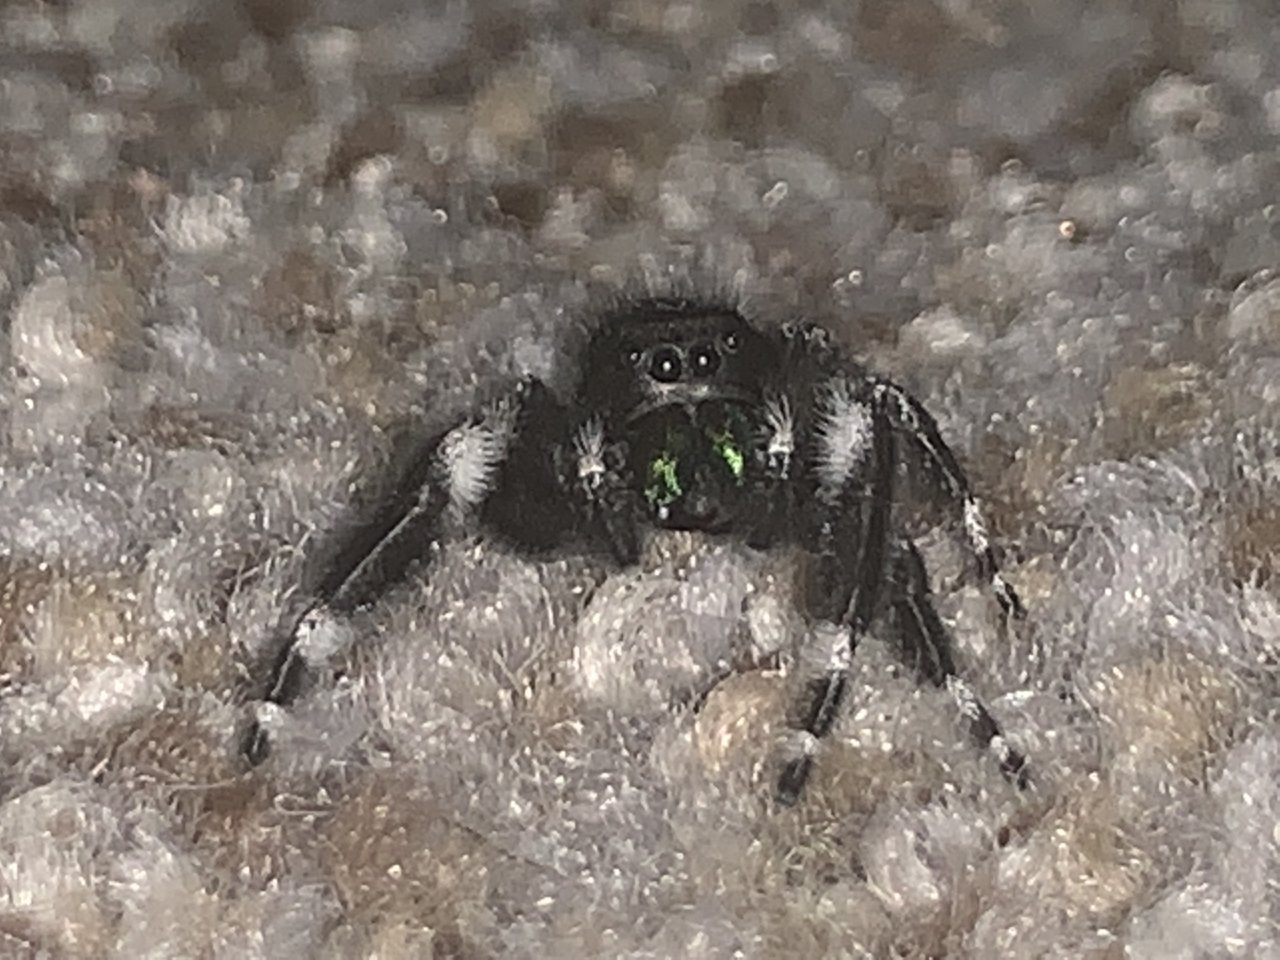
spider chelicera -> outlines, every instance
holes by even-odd
[[[308,666],[332,653],[332,623],[374,600],[459,519],[532,554],[568,548],[601,550],[623,567],[637,563],[645,532],[661,527],[739,538],[752,548],[799,547],[814,557],[803,617],[833,655],[806,677],[789,721],[795,735],[777,784],[777,799],[788,806],[797,800],[809,778],[818,744],[831,730],[848,687],[850,660],[875,617],[887,614],[907,660],[929,681],[951,692],[976,742],[990,749],[1005,774],[1021,787],[1029,782],[1025,757],[1007,742],[997,722],[955,670],[951,638],[935,609],[921,552],[894,522],[895,481],[903,464],[918,463],[929,490],[954,510],[969,549],[1005,616],[1024,614],[1017,594],[1000,574],[985,522],[965,476],[930,414],[905,389],[854,364],[816,324],[769,328],[748,322],[734,306],[672,297],[643,297],[603,310],[570,368],[574,390],[565,397],[535,378],[522,382],[509,396],[422,446],[392,495],[382,499],[373,517],[338,542],[302,616],[294,622],[273,665],[266,701],[283,706],[296,697]],[[259,762],[269,749],[266,729],[255,723],[245,744],[250,761]]]

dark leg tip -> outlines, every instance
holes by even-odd
[[[1010,751],[1007,757],[1002,761],[1001,766],[1002,773],[1021,790],[1027,790],[1031,785],[1030,769],[1026,757],[1018,751]]]
[[[804,756],[788,762],[779,779],[776,791],[776,799],[780,806],[791,807],[795,806],[807,783],[812,769],[812,757]]]
[[[1017,620],[1022,621],[1027,618],[1027,611],[1020,598],[1017,594],[1010,590],[1010,596],[1011,600],[1010,607],[1010,614]]]
[[[251,766],[257,766],[264,762],[270,754],[271,748],[270,742],[267,732],[256,719],[251,724],[243,740],[241,751]]]

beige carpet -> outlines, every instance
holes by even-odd
[[[0,414],[0,958],[737,958],[807,957],[1280,958],[1280,730],[1276,716],[1280,519],[1280,190],[1280,19],[1269,0],[665,2],[226,0],[16,0],[0,7]],[[445,424],[523,372],[563,382],[562,351],[599,289],[678,276],[735,291],[760,322],[812,317],[930,405],[986,502],[1029,619],[1004,633],[946,525],[917,528],[966,674],[1034,764],[1036,789],[1019,794],[966,738],[949,698],[917,684],[877,634],[858,652],[852,697],[801,806],[779,811],[770,800],[786,674],[804,636],[789,596],[794,559],[672,536],[655,540],[638,571],[573,557],[532,562],[463,537],[352,625],[358,641],[296,706],[272,718],[273,758],[251,771],[237,752],[277,627],[347,508],[393,461],[395,429]],[[726,662],[741,666],[693,713],[684,708]]]

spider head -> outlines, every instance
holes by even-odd
[[[581,396],[611,424],[611,434],[626,439],[634,475],[658,525],[682,529],[721,530],[733,526],[742,502],[746,453],[751,433],[749,411],[758,407],[774,358],[766,340],[733,309],[690,304],[683,301],[650,300],[639,309],[613,316],[589,343]]]
[[[710,307],[677,300],[648,300],[635,309],[619,313],[610,318],[591,341],[587,351],[582,394],[592,406],[629,425],[665,407],[679,407],[691,412],[709,402],[757,403],[762,381],[772,362],[766,340],[735,311],[725,307]]]

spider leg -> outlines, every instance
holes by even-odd
[[[952,654],[951,639],[933,604],[925,566],[917,548],[908,541],[901,541],[893,551],[890,601],[898,634],[904,646],[904,659],[926,679],[951,693],[976,742],[993,753],[1005,775],[1024,790],[1030,783],[1026,757],[1008,743],[1000,726],[969,685],[958,676]]]
[[[777,801],[789,807],[797,801],[811,773],[816,743],[830,732],[847,690],[850,665],[859,641],[877,611],[885,571],[897,455],[895,434],[883,412],[857,407],[870,431],[870,463],[865,478],[845,484],[834,504],[834,516],[821,527],[816,596],[811,602],[816,634],[830,653],[825,664],[805,683],[801,712],[793,725],[804,734],[802,753],[787,762],[777,784]],[[852,431],[844,430],[851,446],[869,442]]]
[[[922,405],[902,387],[885,380],[876,380],[873,388],[877,407],[885,410],[894,426],[908,436],[925,457],[940,485],[940,492],[959,507],[966,541],[977,562],[980,574],[990,586],[1004,614],[1025,618],[1025,608],[1013,587],[1003,578],[991,544],[987,525],[964,472],[953,453],[941,436],[936,421]]]
[[[931,681],[950,690],[968,721],[974,738],[997,754],[1003,770],[1021,785],[1026,783],[1025,758],[1007,744],[997,724],[969,686],[956,675],[950,652],[950,638],[932,606],[923,564],[914,548],[892,547],[892,510],[898,458],[897,437],[903,434],[922,451],[943,481],[945,492],[962,505],[967,539],[1005,614],[1024,615],[1017,593],[1001,578],[981,515],[961,468],[942,438],[932,417],[902,389],[878,379],[857,380],[838,376],[829,381],[815,427],[818,485],[816,494],[828,516],[819,533],[817,591],[810,608],[815,637],[825,651],[825,662],[805,686],[800,709],[791,724],[804,735],[801,753],[787,762],[777,784],[777,798],[783,805],[795,804],[810,774],[818,741],[830,732],[847,689],[849,670],[858,643],[881,606],[883,583],[892,579],[889,603],[906,641],[919,658],[919,667]]]
[[[310,595],[310,603],[299,613],[285,619],[284,640],[274,659],[264,702],[282,706],[292,702],[300,692],[310,666],[322,663],[343,646],[348,632],[343,618],[373,600],[401,577],[422,552],[423,545],[435,542],[442,532],[443,518],[450,500],[443,454],[432,453],[424,462],[431,465],[410,501],[399,495],[386,502],[366,523],[345,532]],[[243,751],[252,764],[261,763],[270,752],[266,730],[255,721],[248,732]],[[435,446],[444,446],[448,433]],[[414,467],[409,475],[422,472]]]
[[[503,481],[509,469],[508,455],[530,443],[516,443],[517,421],[554,422],[554,401],[543,386],[531,380],[489,408],[480,417],[415,445],[390,484],[390,492],[378,498],[372,512],[359,523],[340,531],[329,546],[331,552],[307,594],[310,599],[300,614],[284,618],[283,640],[273,662],[263,700],[282,707],[298,697],[309,667],[322,663],[344,646],[351,632],[345,621],[352,612],[377,600],[443,537],[448,526],[472,522],[490,502],[505,502]],[[242,747],[250,763],[260,763],[269,753],[268,735],[260,723],[252,723]],[[555,516],[555,499],[550,497],[541,516]],[[520,529],[535,540],[541,532],[531,523]],[[539,489],[538,476],[527,478],[531,489]],[[498,516],[495,525],[505,529],[507,517]],[[513,517],[520,510],[507,507]]]

